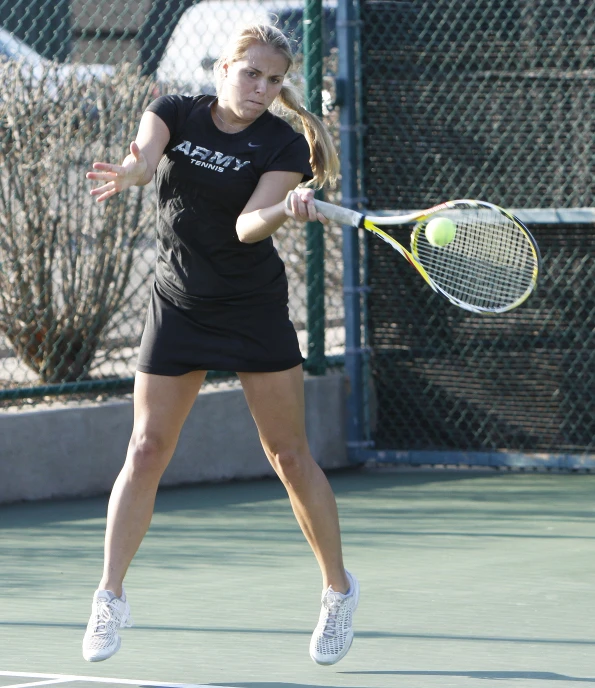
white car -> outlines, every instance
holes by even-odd
[[[276,25],[295,41],[294,49],[301,50],[304,0],[201,0],[182,15],[169,41],[157,71],[157,81],[171,84],[177,92],[215,94],[213,66],[220,53],[233,34],[248,24],[263,23]],[[334,45],[336,0],[324,0],[324,40],[326,54]]]
[[[4,29],[0,27],[0,59],[12,60],[20,63],[25,74],[34,80],[39,80],[48,70],[52,69],[52,76],[55,81],[56,94],[61,83],[74,73],[81,80],[89,80],[106,76],[112,76],[115,72],[114,66],[102,64],[68,63],[55,63],[40,55],[23,41]]]

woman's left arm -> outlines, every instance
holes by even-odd
[[[319,221],[324,222],[325,218],[317,212],[313,202],[314,194],[313,190],[304,188],[295,189],[302,180],[302,173],[279,171],[270,171],[262,175],[254,192],[237,220],[236,229],[239,240],[244,243],[254,243],[262,240],[270,236],[290,217],[303,221]],[[297,189],[292,202],[292,210],[286,208],[285,199],[289,191]]]

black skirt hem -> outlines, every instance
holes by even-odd
[[[283,361],[273,362],[269,364],[250,362],[230,362],[228,366],[221,363],[198,368],[191,367],[185,368],[178,366],[167,367],[163,366],[136,365],[136,370],[146,374],[175,377],[181,376],[188,373],[203,370],[210,371],[239,373],[246,372],[280,372],[291,369],[303,364],[305,359],[302,357],[289,361]]]
[[[137,370],[144,373],[168,376],[179,376],[193,371],[254,372],[276,372],[290,369],[303,363],[304,359],[300,350],[297,334],[289,317],[287,302],[242,304],[220,304],[184,309],[174,304],[160,292],[158,285],[154,284],[137,361]]]

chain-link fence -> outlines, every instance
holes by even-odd
[[[322,2],[316,23],[320,33],[304,35],[304,12],[313,10],[302,0],[145,0],[125,2],[78,0],[0,0],[0,400],[66,390],[75,391],[132,380],[155,262],[155,202],[153,185],[132,189],[99,206],[89,194],[90,184],[84,176],[95,160],[121,161],[134,137],[142,112],[153,99],[164,93],[214,93],[213,63],[232,32],[253,22],[275,23],[293,40],[298,60],[291,78],[311,101],[311,90],[320,92],[321,108],[332,134],[339,139],[333,106],[336,59],[335,2]],[[334,227],[324,229],[324,245],[316,243],[327,259],[316,256],[317,276],[307,266],[312,257],[308,242],[323,230],[290,223],[275,235],[276,246],[286,265],[290,287],[290,310],[305,357],[314,349],[327,354],[326,363],[343,352],[344,340],[341,289],[341,229]],[[311,342],[314,327],[323,342]],[[324,298],[324,308],[315,303]],[[309,52],[318,57],[315,65]]]
[[[471,452],[485,451],[578,453],[595,450],[595,417],[592,407],[595,384],[595,302],[591,288],[595,274],[591,259],[595,248],[593,225],[581,224],[563,226],[528,224],[542,247],[544,269],[538,291],[525,305],[510,313],[496,316],[477,316],[456,308],[430,290],[416,272],[400,262],[381,243],[371,238],[367,245],[371,293],[366,320],[370,347],[371,437],[377,450],[396,449]]]
[[[595,187],[592,171],[595,163],[594,135],[595,73],[595,5],[587,0],[437,0],[433,2],[381,2],[366,0],[362,3],[362,53],[366,126],[364,184],[369,209],[425,208],[438,198],[483,198],[507,208],[592,207]]]
[[[577,0],[386,2],[365,0],[361,4],[362,34],[362,103],[365,114],[362,173],[367,208],[380,211],[423,209],[450,198],[480,198],[518,211],[535,234],[543,255],[543,272],[537,293],[517,311],[493,318],[461,312],[438,297],[381,242],[365,236],[367,294],[364,315],[368,351],[364,389],[366,406],[363,444],[373,447],[355,454],[362,458],[383,455],[407,462],[417,453],[429,462],[474,462],[469,453],[505,453],[585,455],[595,451],[595,416],[593,409],[595,382],[595,302],[592,295],[595,212],[566,212],[570,220],[544,224],[532,209],[549,209],[550,221],[563,209],[589,208],[595,205],[595,31],[595,4]],[[395,237],[406,241],[407,230],[395,229]],[[572,219],[591,217],[590,222],[575,224]]]

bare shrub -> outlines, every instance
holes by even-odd
[[[70,382],[86,377],[111,317],[121,308],[133,264],[135,250],[142,237],[152,231],[153,207],[142,200],[147,191],[137,187],[99,206],[89,194],[90,184],[84,175],[94,160],[121,160],[135,134],[140,116],[152,98],[152,81],[131,68],[120,66],[118,73],[106,80],[75,70],[66,73],[54,64],[39,73],[26,72],[22,65],[8,60],[0,65],[0,329],[21,360],[39,375],[41,382]]]

